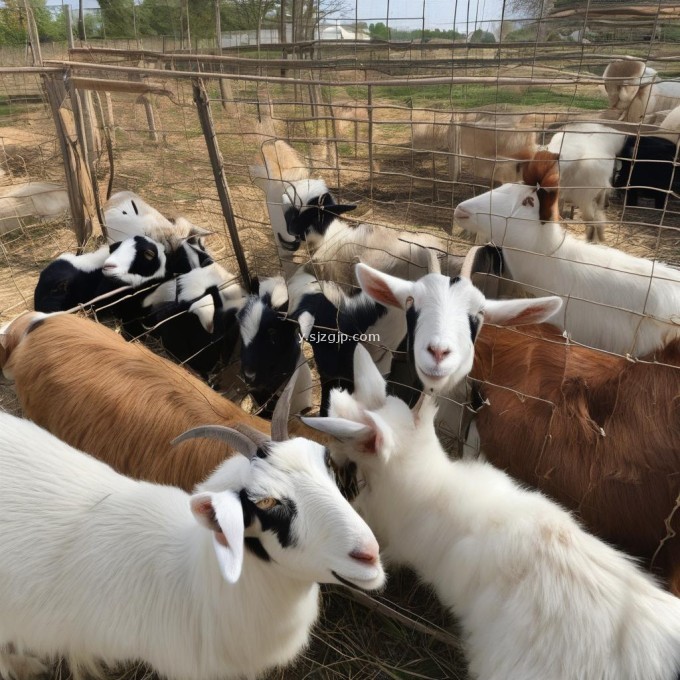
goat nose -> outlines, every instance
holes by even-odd
[[[379,561],[379,548],[377,542],[375,542],[371,545],[366,545],[359,549],[352,550],[349,555],[351,558],[359,562],[369,565],[377,565]]]
[[[470,213],[459,205],[455,208],[454,213],[454,219],[465,219],[470,217]]]
[[[440,363],[449,355],[451,351],[443,347],[428,345],[427,350],[434,358],[436,363]]]
[[[252,383],[257,375],[254,372],[244,371],[244,377],[247,383]]]

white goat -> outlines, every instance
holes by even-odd
[[[561,198],[578,207],[586,227],[587,241],[595,240],[604,241],[604,226],[607,221],[605,210],[607,196],[612,187],[612,178],[614,173],[616,158],[623,148],[626,141],[626,134],[601,124],[591,123],[573,123],[565,126],[554,135],[547,147],[549,151],[559,156],[559,184]]]
[[[659,81],[657,71],[640,61],[630,59],[622,59],[611,62],[607,67],[603,75],[605,89],[609,100],[610,108],[620,112],[618,119],[637,123],[642,122],[656,112],[671,109],[680,105],[680,82],[671,80],[665,81]]]
[[[356,276],[363,291],[379,303],[403,310],[407,318],[409,358],[425,391],[445,397],[437,415],[437,430],[448,439],[460,440],[465,394],[464,378],[472,368],[474,357],[474,343],[483,323],[511,326],[541,322],[556,312],[563,304],[559,297],[511,300],[487,300],[481,291],[474,286],[468,277],[472,272],[475,252],[471,251],[464,266],[464,276],[452,279],[434,271],[415,282],[398,279],[361,264],[356,266]]]
[[[197,428],[178,438],[215,435],[245,455],[228,458],[191,496],[177,488],[136,481],[115,473],[110,467],[66,445],[31,422],[0,413],[0,595],[1,629],[0,674],[6,678],[42,669],[38,660],[12,653],[16,650],[41,657],[66,656],[73,667],[93,668],[100,662],[111,665],[126,661],[145,661],[166,678],[212,680],[228,677],[254,677],[269,668],[290,662],[307,643],[319,609],[319,582],[346,583],[368,590],[382,585],[384,578],[375,538],[366,524],[342,497],[326,465],[324,447],[304,439],[276,441],[247,429],[240,433],[226,428]]]
[[[559,223],[556,208],[558,196],[557,186],[556,157],[548,152],[539,152],[534,160],[525,167],[525,185],[509,184],[460,203],[453,214],[459,226],[480,235],[503,249],[503,258],[512,279],[533,295],[551,293],[561,296],[565,304],[549,321],[567,331],[575,341],[591,347],[634,356],[644,356],[665,345],[680,334],[678,315],[680,308],[680,271],[659,263],[631,255],[610,247],[585,243],[569,235]]]
[[[478,680],[676,680],[680,667],[680,600],[660,588],[624,555],[585,532],[567,512],[538,492],[524,490],[504,473],[485,463],[450,460],[440,446],[433,424],[436,409],[428,396],[412,413],[403,401],[386,395],[386,384],[362,347],[357,347],[355,357],[355,394],[333,391],[329,418],[304,418],[306,423],[341,440],[331,448],[337,465],[355,464],[360,491],[353,504],[375,530],[387,558],[414,568],[421,578],[433,586],[442,602],[459,617],[467,645],[471,673]]]
[[[6,233],[20,227],[32,218],[37,219],[47,219],[70,213],[70,206],[67,192],[62,185],[44,182],[29,182],[0,188],[0,234]]]
[[[133,192],[129,191],[121,191],[112,195],[104,206],[104,217],[109,243],[120,241],[136,235],[146,236],[158,241],[175,249],[182,240],[193,237],[207,236],[210,232],[197,226],[182,217],[178,217],[173,220],[168,219]]]

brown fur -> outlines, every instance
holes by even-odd
[[[170,446],[170,441],[186,430],[200,425],[245,423],[264,433],[270,433],[270,422],[247,413],[215,392],[184,369],[156,355],[139,343],[127,343],[115,332],[95,322],[70,315],[53,315],[16,342],[4,368],[14,376],[16,390],[25,416],[71,445],[106,462],[119,472],[136,478],[178,486],[188,491],[205,478],[232,452],[227,445],[213,440],[197,439]],[[319,441],[317,433],[296,420],[290,424],[291,433]],[[19,318],[9,329],[8,338],[21,337],[30,313]]]
[[[539,187],[537,192],[540,205],[539,215],[542,222],[554,222],[559,221],[558,201],[559,175],[558,155],[548,151],[540,150],[535,153],[532,159],[523,164],[523,180],[525,184]]]
[[[636,362],[567,343],[557,328],[545,324],[512,329],[484,326],[476,344],[475,364],[471,376],[489,403],[479,410],[476,422],[484,453],[490,461],[519,480],[537,487],[579,515],[589,530],[634,555],[650,560],[666,534],[665,520],[671,513],[680,494],[680,341],[676,341],[645,361]],[[671,580],[673,592],[680,594],[680,538],[668,539],[652,566]],[[673,531],[680,531],[680,511],[672,523]]]

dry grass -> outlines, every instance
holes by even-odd
[[[301,103],[307,91],[269,87],[268,94],[275,100],[274,119],[257,123],[258,100],[268,93],[249,84],[234,84],[237,116],[213,102],[213,112],[239,231],[252,272],[262,276],[278,273],[280,266],[261,192],[251,184],[248,169],[268,132],[289,139],[331,187],[337,187],[342,201],[359,201],[360,209],[348,216],[411,230],[429,230],[443,237],[452,226],[452,211],[458,202],[485,189],[464,175],[458,184],[448,182],[446,154],[411,149],[410,120],[430,118],[427,112],[415,114],[405,101],[386,98],[375,99],[372,155],[373,167],[369,163],[368,129],[365,102],[353,102],[348,92],[325,93],[336,104],[347,104],[340,110],[343,123],[334,130],[332,124],[305,121],[310,109]],[[412,574],[395,570],[377,606],[357,602],[343,588],[323,588],[323,615],[314,632],[311,644],[293,667],[271,673],[270,679],[351,678],[358,680],[399,678],[466,679],[464,658],[455,636],[445,631],[449,621],[428,589],[418,585]],[[143,108],[132,95],[114,95],[116,125],[115,190],[132,189],[166,213],[180,213],[215,232],[208,244],[225,266],[235,271],[235,263],[188,84],[172,82],[173,100],[154,98],[161,141],[153,143],[148,137]],[[76,249],[67,219],[48,223],[31,225],[0,237],[0,325],[32,305],[32,292],[41,269],[59,253]],[[46,109],[36,105],[0,120],[0,141],[7,130],[21,130],[0,152],[0,168],[10,172],[12,181],[63,178]],[[644,208],[623,212],[619,199],[613,199],[608,212],[612,223],[607,232],[609,243],[634,253],[680,264],[680,219],[677,200],[664,217],[664,229],[658,230],[659,214]],[[10,387],[0,383],[0,409],[19,414],[19,406]],[[145,668],[133,667],[112,671],[109,675],[120,680],[140,680],[151,674]],[[446,243],[452,253],[464,253],[469,244],[456,230]],[[105,187],[109,170],[102,158],[99,179]],[[397,620],[387,607],[415,621],[413,625]],[[510,67],[507,74],[529,73],[528,67]],[[3,82],[6,90],[23,85],[15,80]],[[58,665],[52,677],[60,678],[68,671]],[[583,227],[576,221],[568,227],[581,234]],[[477,73],[495,75],[499,71],[494,67]],[[591,86],[583,92],[593,97],[597,94]],[[436,633],[423,632],[423,624]],[[510,111],[534,109],[509,107]],[[344,73],[349,81],[357,75]],[[447,100],[438,107],[451,106]]]

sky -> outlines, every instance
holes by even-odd
[[[421,26],[424,6],[426,28],[449,30],[455,25],[457,30],[467,33],[479,27],[484,28],[491,22],[497,22],[502,18],[503,0],[424,0],[373,0],[345,0],[351,8],[350,13],[353,17],[356,8],[359,20],[374,23],[381,20],[384,24],[389,1],[389,23],[396,28],[407,27],[415,28]]]
[[[467,33],[479,28],[487,29],[490,22],[497,22],[501,19],[504,0],[344,0],[349,10],[340,14],[342,19],[354,19],[355,15],[357,20],[369,23],[386,22],[389,4],[389,25],[395,28],[418,28],[422,26],[423,6],[425,13],[425,28],[449,30],[455,26],[460,32]],[[46,0],[48,5],[70,4],[77,8],[78,0]],[[96,0],[85,0],[85,7],[98,7]]]

